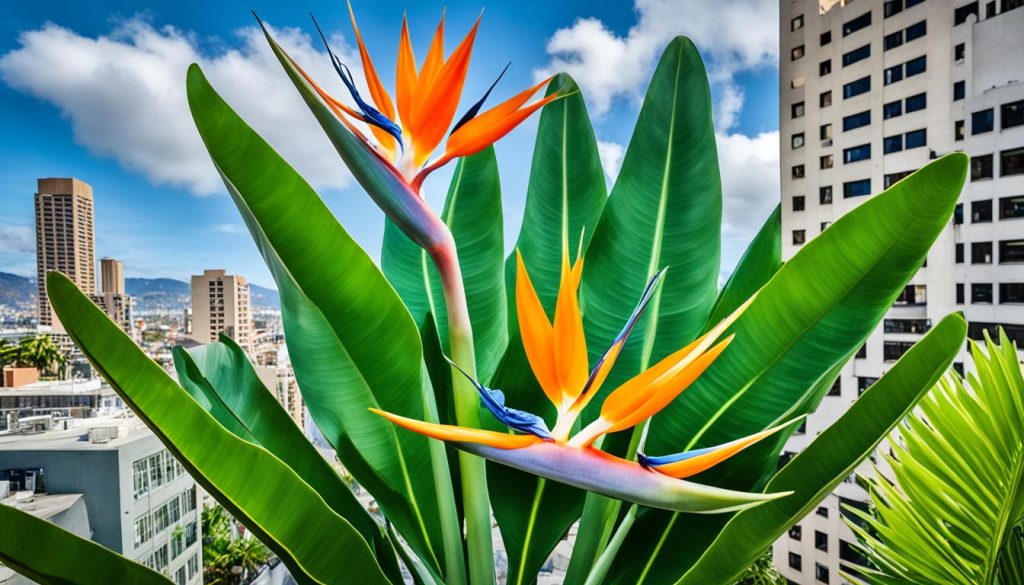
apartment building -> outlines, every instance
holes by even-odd
[[[223,332],[237,342],[250,355],[254,352],[253,339],[254,333],[251,310],[251,299],[250,290],[245,277],[226,274],[225,270],[205,270],[202,275],[192,275],[191,283],[192,338],[203,344],[217,341],[218,335]]]
[[[92,300],[123,330],[131,336],[133,330],[131,307],[131,298],[125,292],[124,267],[123,262],[113,258],[105,257],[100,260],[101,283],[100,291],[92,296]]]
[[[938,320],[954,311],[963,311],[970,324],[970,337],[980,338],[984,330],[1002,326],[1017,343],[1024,345],[1024,8],[1024,0],[969,1],[959,0],[780,0],[780,117],[783,256],[788,259],[835,220],[940,155],[961,150],[972,156],[970,176],[953,219],[934,245],[925,265],[915,276],[803,428],[788,443],[785,457],[799,451],[832,422]],[[861,560],[851,545],[856,539],[842,521],[841,505],[863,506],[867,495],[850,478],[774,546],[775,563],[786,578],[800,584],[843,583],[839,564]],[[964,350],[953,365],[961,370],[969,359]]]
[[[46,273],[55,269],[65,274],[87,295],[95,292],[94,212],[92,187],[86,182],[73,178],[40,178],[37,182],[37,191],[35,195],[35,209],[37,260],[38,312],[39,326],[59,332],[64,332],[50,306],[45,289]]]
[[[138,419],[121,411],[121,415],[79,419],[52,419],[55,423],[41,425],[30,434],[18,429],[0,433],[0,474],[16,483],[11,491],[24,490],[57,494],[81,494],[85,502],[92,540],[114,551],[163,573],[178,585],[196,585],[202,583],[202,554],[200,513],[197,504],[195,482],[153,433]]]

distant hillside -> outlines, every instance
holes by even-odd
[[[0,306],[5,306],[21,310],[27,310],[36,306],[36,279],[32,277],[27,277],[8,273],[0,272]]]
[[[167,310],[182,310],[190,304],[190,283],[168,278],[125,278],[126,292],[134,298],[134,310],[145,311],[160,309]],[[36,283],[35,278],[0,272],[0,305],[20,310],[32,310],[36,303]],[[253,306],[268,308],[279,309],[280,305],[277,291],[255,285],[250,285]]]

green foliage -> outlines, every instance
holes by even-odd
[[[889,470],[877,469],[868,482],[874,513],[848,508],[861,522],[846,521],[860,540],[861,548],[875,569],[853,567],[865,582],[873,584],[897,583],[982,585],[1024,583],[1022,520],[1024,516],[1024,380],[1015,344],[1000,329],[998,346],[986,333],[984,346],[971,342],[974,371],[965,379],[951,371],[923,398],[912,415],[906,418],[890,438],[891,453],[882,454]]]
[[[203,585],[236,585],[242,583],[270,558],[271,553],[258,539],[251,537],[239,537],[237,522],[220,505],[203,508],[201,517],[203,540]]]
[[[17,345],[10,344],[7,340],[0,340],[0,366],[11,364],[17,367],[34,367],[43,372],[54,372],[67,361],[67,357],[53,341],[50,336],[44,334],[25,338],[19,341]]]

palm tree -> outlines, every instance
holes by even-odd
[[[874,513],[848,508],[853,517],[847,523],[860,539],[860,546],[874,568],[856,567],[856,574],[847,577],[872,584],[914,583],[919,584],[1006,585],[1024,582],[1024,383],[1015,346],[1001,329],[999,346],[986,335],[985,350],[971,341],[971,349],[976,371],[965,379],[951,371],[920,403],[918,409],[899,426],[899,435],[891,437],[892,452],[884,456],[892,469],[891,479],[877,471],[868,481]]]
[[[52,371],[54,367],[62,364],[66,361],[66,357],[48,335],[40,335],[35,337],[22,339],[17,348],[16,364],[27,367],[35,367],[42,371]]]

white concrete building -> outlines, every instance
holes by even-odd
[[[222,270],[205,270],[202,275],[192,275],[191,283],[192,338],[203,344],[216,342],[219,334],[224,333],[233,339],[249,354],[253,353],[253,329],[250,290],[245,278],[241,276],[229,275]]]
[[[796,453],[834,422],[865,388],[883,374],[934,323],[953,311],[963,311],[970,323],[970,337],[979,338],[984,329],[1002,325],[1010,336],[1024,346],[1024,8],[1024,0],[971,1],[957,0],[780,0],[780,116],[783,255],[785,260],[842,215],[936,157],[961,149],[972,156],[971,173],[954,220],[933,246],[925,266],[918,273],[812,417],[787,446],[787,453]],[[791,583],[842,583],[839,560],[856,561],[853,533],[841,522],[840,503],[859,505],[867,496],[849,477],[819,508],[773,546],[776,564]],[[961,369],[968,358],[964,350],[954,364]]]

